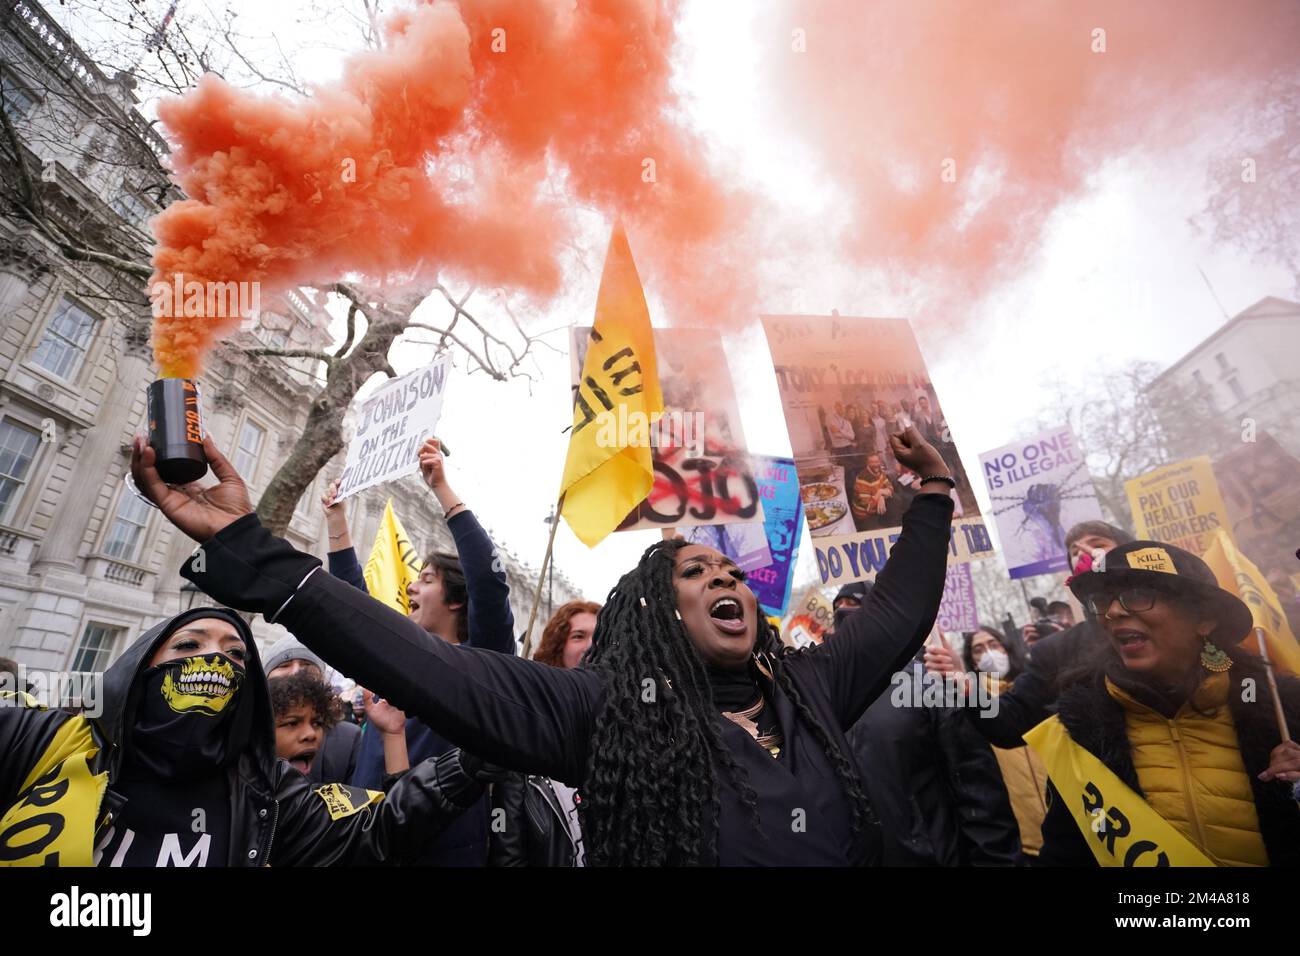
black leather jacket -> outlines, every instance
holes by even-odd
[[[848,735],[861,769],[864,786],[883,826],[885,866],[1014,866],[1020,848],[1019,831],[997,761],[990,747],[957,710],[938,706],[895,706],[893,689],[878,697]],[[924,669],[915,661],[895,677],[900,685],[915,681],[918,695]]]
[[[488,862],[490,866],[529,866],[570,867],[575,865],[577,850],[564,813],[548,777],[531,774],[511,774],[504,780],[493,785],[491,838]]]
[[[32,792],[22,787],[33,768],[51,762],[51,743],[69,721],[84,721],[95,750],[88,763],[93,774],[108,772],[108,786],[95,813],[95,846],[127,801],[112,788],[122,765],[124,731],[132,726],[140,680],[155,647],[182,624],[200,617],[217,617],[235,624],[244,638],[248,652],[242,706],[253,707],[251,734],[229,771],[231,808],[228,866],[367,864],[405,862],[407,850],[421,846],[482,795],[482,786],[461,770],[459,750],[417,765],[384,798],[375,802],[368,791],[349,787],[320,788],[275,755],[269,692],[250,630],[240,617],[225,609],[195,609],[161,623],[141,637],[104,674],[102,715],[95,719],[34,706],[0,706],[0,818]]]

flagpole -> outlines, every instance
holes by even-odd
[[[1291,742],[1291,737],[1285,715],[1281,704],[1272,663],[1268,655],[1264,631],[1263,627],[1255,626],[1254,633],[1259,647],[1260,655],[1265,666],[1266,677],[1272,697],[1275,715],[1282,737],[1282,742]]]
[[[552,560],[553,544],[565,497],[562,492],[557,501],[554,511],[554,516],[548,536],[548,543],[539,575],[534,598],[522,647],[521,656],[527,659],[531,654],[533,629],[540,603],[542,591],[546,577],[548,568]]]

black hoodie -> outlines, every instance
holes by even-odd
[[[92,865],[93,849],[125,805],[125,798],[112,788],[122,769],[149,662],[156,648],[183,624],[201,618],[219,618],[236,626],[246,645],[245,675],[235,706],[239,709],[229,727],[248,736],[226,771],[230,805],[228,865],[321,865],[404,861],[404,847],[421,846],[481,795],[482,787],[461,771],[458,751],[417,765],[384,795],[336,784],[313,789],[307,778],[275,756],[273,718],[265,677],[250,629],[240,616],[226,609],[198,608],[159,623],[135,641],[103,675],[102,714],[93,719],[7,700],[0,708],[0,865]],[[174,784],[178,802],[186,799],[184,782]]]

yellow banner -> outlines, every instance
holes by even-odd
[[[1250,609],[1255,627],[1263,631],[1267,656],[1277,670],[1300,676],[1300,649],[1276,594],[1257,567],[1237,549],[1231,535],[1219,528],[1203,558],[1214,573],[1220,586],[1238,596]],[[1260,649],[1255,635],[1251,635],[1241,645],[1244,649],[1258,653]]]
[[[0,866],[94,866],[94,836],[100,804],[107,786],[108,773],[91,773],[89,762],[98,752],[89,724],[82,716],[75,716],[64,722],[24,781],[15,802],[5,810],[0,822]]]
[[[410,611],[407,586],[417,580],[420,572],[420,560],[396,514],[389,498],[370,555],[362,572],[370,595],[405,615]]]
[[[1133,516],[1133,526],[1137,538],[1160,541],[1177,546],[1200,556],[1206,552],[1216,528],[1229,526],[1226,506],[1220,493],[1209,456],[1202,456],[1171,463],[1124,483]]]
[[[572,429],[561,488],[564,498],[562,514],[576,535],[590,547],[612,532],[641,502],[652,487],[654,472],[648,427],[664,410],[649,314],[639,277],[621,224],[616,224],[612,232],[599,291],[594,322],[575,398]],[[601,427],[611,421],[636,422],[636,428]]]
[[[1045,764],[1051,781],[1070,812],[1099,864],[1112,867],[1212,866],[1216,865],[1091,753],[1074,742],[1057,717],[1051,717],[1024,735],[1024,739]]]

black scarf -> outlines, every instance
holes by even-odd
[[[738,712],[752,706],[761,694],[760,689],[748,668],[732,671],[706,666],[706,672],[710,686],[714,703],[720,711]]]
[[[251,730],[253,708],[240,691],[246,671],[240,664],[220,653],[169,661],[142,672],[142,685],[128,752],[129,758],[145,769],[164,779],[188,778],[230,765],[247,745]]]

